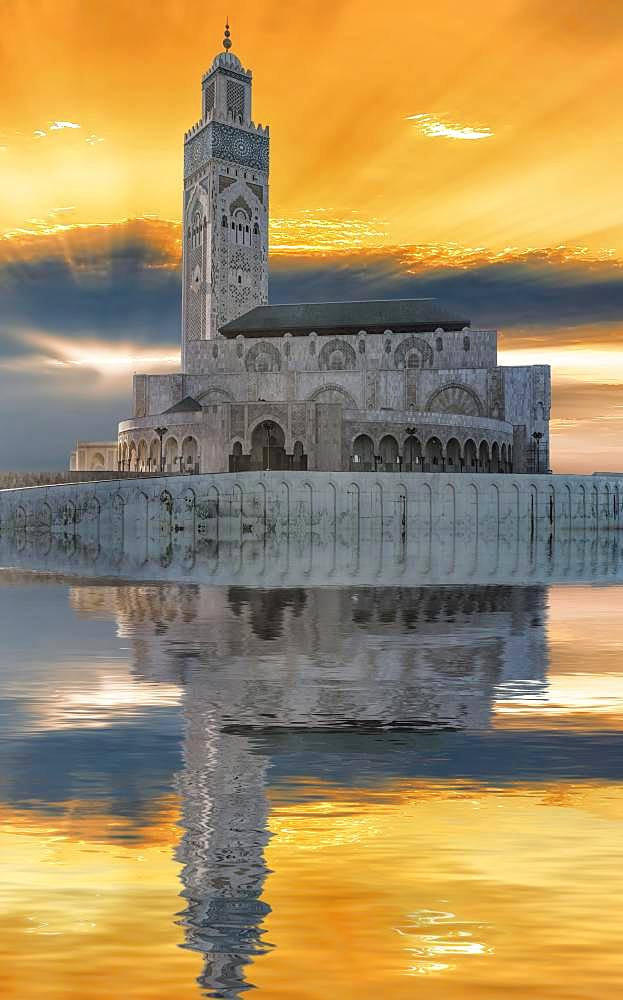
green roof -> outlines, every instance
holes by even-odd
[[[318,334],[353,333],[364,330],[368,333],[381,333],[388,329],[392,331],[430,331],[440,328],[447,330],[460,330],[470,325],[470,321],[448,311],[433,298],[419,299],[383,300],[288,304],[268,304],[258,306],[220,328],[220,334],[229,338],[241,335],[249,337],[260,336],[283,336],[287,331],[295,335],[306,335],[315,330]]]
[[[180,401],[176,403],[163,412],[165,413],[190,412],[198,412],[203,409],[201,405],[197,400],[190,396],[187,396]]]

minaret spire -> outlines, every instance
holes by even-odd
[[[227,52],[232,46],[229,22],[227,15],[223,42],[223,46]]]

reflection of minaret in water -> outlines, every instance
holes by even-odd
[[[201,952],[205,959],[204,971],[197,981],[209,996],[234,998],[248,988],[243,967],[256,955],[269,947],[262,939],[261,922],[270,909],[260,898],[267,872],[263,850],[268,839],[267,826],[268,805],[265,793],[265,777],[268,761],[249,752],[247,740],[221,733],[209,706],[195,697],[192,688],[186,695],[185,711],[187,726],[185,748],[185,768],[180,780],[184,834],[176,856],[182,864],[183,896],[188,902],[181,921],[185,928],[187,948]]]
[[[184,834],[178,851],[187,906],[181,917],[188,948],[201,952],[206,960],[200,983],[210,996],[232,998],[249,988],[245,969],[256,954],[271,946],[262,937],[262,925],[269,908],[262,898],[267,871],[263,852],[268,839],[267,771],[272,759],[284,777],[316,774],[302,749],[295,765],[283,752],[284,731],[298,730],[303,744],[306,732],[326,729],[329,742],[346,729],[362,722],[372,726],[487,730],[498,684],[521,680],[544,681],[547,670],[544,587],[380,587],[265,589],[136,584],[108,588],[109,607],[134,650],[134,672],[144,682],[178,682],[184,686],[185,766],[179,780]],[[82,614],[103,613],[102,588],[75,587],[70,594],[73,607]],[[384,755],[380,773],[392,776],[398,763],[391,752]]]

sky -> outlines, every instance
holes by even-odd
[[[271,300],[276,301],[435,295],[448,307],[468,311],[474,327],[499,328],[502,363],[550,363],[553,369],[552,462],[555,472],[621,469],[620,429],[623,425],[623,202],[620,176],[623,130],[620,72],[623,14],[621,0],[474,0],[468,6],[456,0],[400,0],[389,8],[364,0],[259,5],[244,0],[228,7],[235,53],[254,72],[254,120],[271,126]],[[221,47],[225,7],[157,0],[87,5],[68,0],[7,0],[0,9],[0,375],[0,469],[61,469],[76,439],[113,439],[117,420],[129,416],[132,372],[174,370],[179,363],[182,134],[200,117],[200,77]]]

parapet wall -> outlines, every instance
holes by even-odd
[[[82,539],[114,539],[125,533],[159,539],[184,533],[184,540],[223,541],[312,537],[317,540],[416,539],[428,535],[451,536],[456,539],[534,533],[560,536],[572,532],[597,532],[619,529],[622,524],[623,477],[536,476],[443,474],[307,473],[257,473],[169,476],[24,488],[0,491],[0,532],[18,533],[79,534]]]

